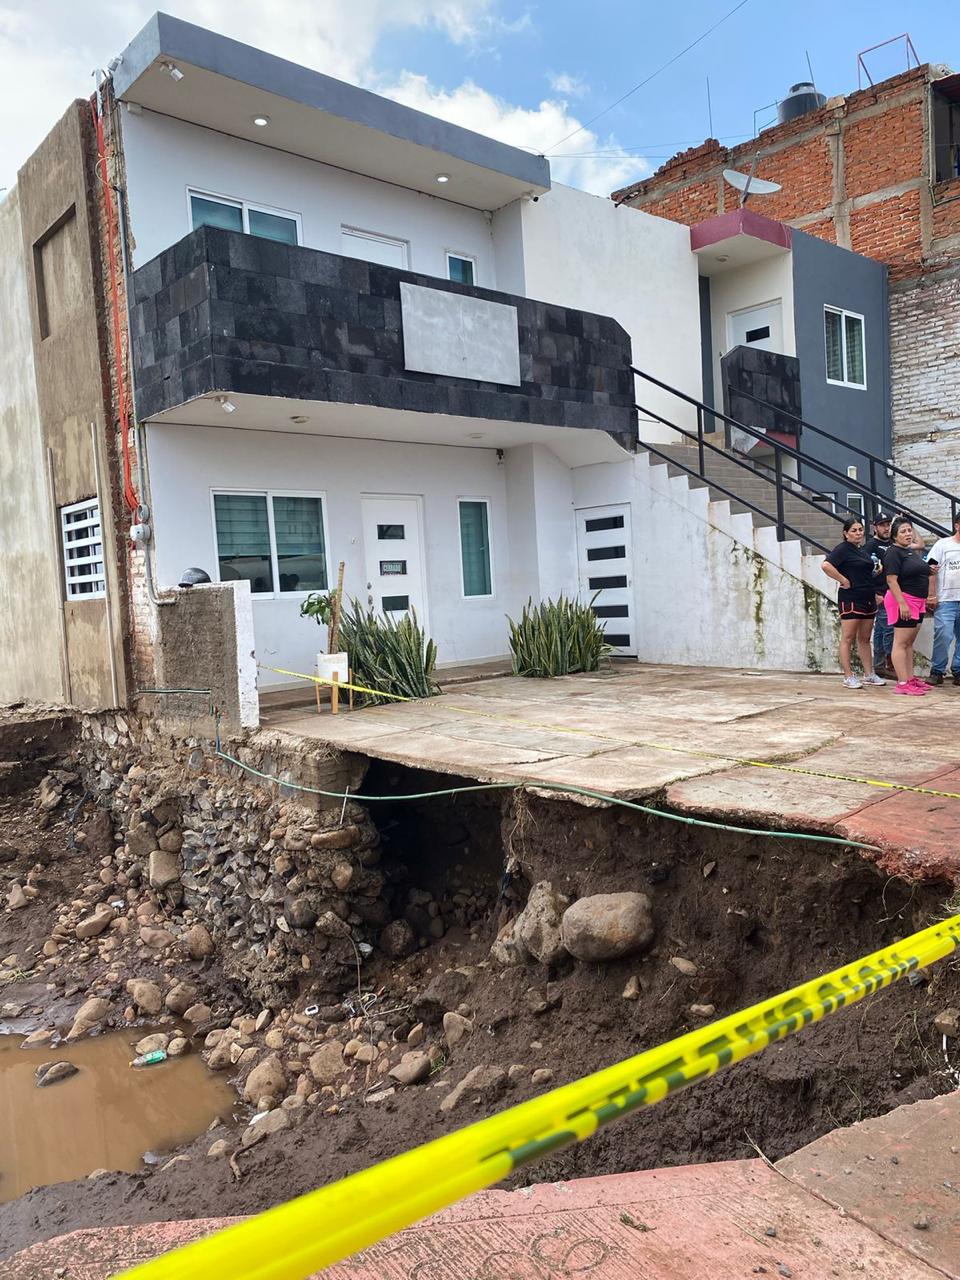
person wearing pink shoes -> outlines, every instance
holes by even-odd
[[[883,600],[887,619],[894,629],[892,661],[897,677],[895,693],[910,696],[924,696],[931,686],[914,674],[914,644],[926,610],[931,568],[916,547],[913,525],[907,517],[896,517],[891,528],[892,545],[884,555],[883,568],[888,588]]]
[[[844,688],[855,689],[886,684],[874,671],[871,647],[871,636],[877,611],[877,591],[880,581],[873,559],[865,549],[865,526],[860,516],[852,516],[843,521],[843,540],[828,554],[821,567],[823,572],[838,583],[838,602],[841,624],[839,655]],[[864,673],[862,680],[853,673],[851,659],[855,642]]]

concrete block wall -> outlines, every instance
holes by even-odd
[[[895,440],[894,459],[897,464],[949,492],[960,495],[960,264],[892,292],[890,302],[893,395],[892,403]],[[897,496],[906,504],[949,526],[949,503],[902,479],[897,480]]]

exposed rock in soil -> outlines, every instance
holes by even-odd
[[[654,926],[649,897],[641,893],[624,892],[609,894],[597,894],[581,898],[563,913],[559,939],[569,953],[581,961],[600,962],[636,954],[647,949],[654,938]]]
[[[561,923],[564,912],[569,904],[569,898],[557,892],[549,881],[544,880],[535,884],[531,890],[526,905],[517,919],[513,934],[516,943],[533,958],[545,964],[554,964],[561,960],[566,954],[561,938]]]
[[[76,1065],[66,1061],[47,1062],[38,1066],[35,1073],[37,1087],[43,1088],[65,1080],[78,1073],[79,1069]]]

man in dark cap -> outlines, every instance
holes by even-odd
[[[891,663],[894,629],[887,621],[884,608],[880,608],[877,613],[874,625],[872,641],[873,649],[874,672],[880,676],[897,679]],[[878,511],[873,522],[873,536],[865,542],[864,550],[882,565],[884,553],[891,547],[891,516],[886,512]],[[877,583],[886,583],[882,573]]]

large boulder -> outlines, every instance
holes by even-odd
[[[290,927],[298,929],[312,929],[318,919],[319,914],[308,897],[303,895],[288,895],[284,900],[284,915]]]
[[[343,1046],[337,1041],[330,1041],[320,1046],[310,1057],[307,1064],[310,1073],[318,1085],[331,1085],[335,1083],[344,1069]]]
[[[406,920],[399,919],[386,926],[381,933],[379,942],[381,948],[387,956],[396,959],[402,959],[414,953],[417,949],[417,941],[412,928]]]
[[[514,941],[528,954],[542,963],[553,964],[561,960],[565,954],[561,938],[561,921],[564,912],[569,905],[569,899],[556,891],[548,881],[541,881],[534,885],[530,891],[526,905],[516,920],[513,933]]]
[[[156,848],[149,855],[148,873],[150,886],[156,890],[163,890],[178,882],[180,878],[180,862],[179,855],[164,849]]]
[[[131,996],[134,1004],[141,1013],[149,1015],[156,1015],[161,1012],[163,1005],[163,999],[159,986],[154,982],[144,979],[130,979],[125,986]]]
[[[207,928],[202,924],[196,923],[181,936],[181,944],[187,955],[193,960],[201,960],[212,954],[214,950],[214,942]]]
[[[105,903],[98,906],[90,916],[84,918],[76,925],[75,934],[79,940],[86,940],[97,936],[105,931],[116,917],[117,913],[113,907]]]
[[[440,1109],[444,1112],[452,1111],[468,1098],[476,1099],[484,1103],[494,1101],[501,1096],[506,1086],[508,1078],[506,1071],[498,1067],[480,1065],[473,1068],[443,1099],[440,1104]]]
[[[168,1010],[176,1015],[181,1016],[186,1014],[187,1010],[193,1006],[197,995],[197,987],[188,982],[182,981],[176,983],[167,994],[164,1002]]]
[[[287,1078],[280,1059],[276,1054],[270,1054],[254,1067],[247,1077],[244,1086],[244,1097],[246,1101],[256,1106],[262,1097],[282,1098],[286,1094]]]
[[[647,950],[653,939],[654,931],[650,900],[643,894],[632,891],[588,896],[580,899],[564,912],[560,931],[562,944],[576,959],[589,962],[608,961]]]
[[[75,1015],[72,1027],[67,1037],[68,1040],[74,1040],[90,1031],[99,1027],[111,1011],[111,1006],[109,1001],[103,998],[91,997],[80,1006]]]

